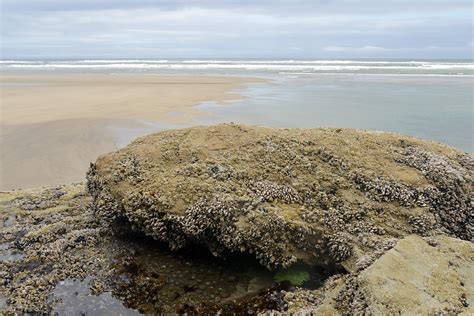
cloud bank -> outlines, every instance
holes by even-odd
[[[163,1],[139,0],[83,0],[79,1],[55,0],[1,0],[1,48],[2,58],[87,58],[91,57],[144,58],[245,58],[257,57],[278,58],[473,58],[473,8],[470,0],[390,0],[382,1],[366,0],[362,1],[350,0],[262,0],[258,1],[192,0]]]

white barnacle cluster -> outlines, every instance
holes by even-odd
[[[107,221],[109,223],[114,222],[119,216],[121,212],[121,205],[117,200],[112,194],[109,187],[106,184],[104,179],[98,174],[97,165],[92,162],[86,174],[86,190],[88,194],[92,196],[92,200],[90,204],[90,208],[97,217]]]
[[[463,239],[470,240],[474,237],[474,211],[472,203],[473,174],[471,156],[467,155],[462,156],[461,163],[448,160],[448,159],[414,146],[409,146],[396,154],[396,161],[418,169],[428,179],[433,183],[434,187],[429,187],[421,192],[423,199],[445,228],[450,232]],[[421,222],[418,221],[416,225],[421,227]]]
[[[349,166],[348,162],[338,156],[326,148],[326,147],[322,146],[315,151],[316,156],[320,158],[323,161],[334,167],[338,168],[340,172],[341,171],[344,172],[348,170]]]
[[[465,153],[457,156],[457,160],[460,165],[464,168],[468,170],[474,170],[474,153]]]
[[[41,210],[56,206],[59,202],[59,200],[65,193],[60,187],[48,189],[44,191],[39,195],[29,195],[27,194],[23,196],[19,197],[14,200],[14,204],[20,208],[24,210]]]
[[[228,166],[224,166],[220,164],[216,164],[214,165],[213,165],[208,168],[208,172],[214,179],[221,180],[226,180],[232,177],[233,173],[232,169]]]
[[[290,203],[297,203],[301,201],[301,197],[295,189],[287,185],[280,185],[272,182],[266,181],[261,181],[263,182],[258,182],[254,184],[253,189],[256,194],[261,197],[265,200],[271,202],[278,199]]]
[[[141,181],[141,174],[139,161],[137,157],[132,155],[130,155],[120,160],[117,166],[113,171],[113,176],[114,180],[118,182],[120,181],[127,180],[131,182],[132,184],[136,184]]]
[[[441,188],[450,188],[457,187],[466,183],[467,171],[464,167],[456,166],[453,163],[438,155],[427,151],[418,147],[412,146],[407,146],[395,158],[396,161],[410,166],[420,170],[425,177],[431,180]],[[468,158],[464,158],[466,166]],[[467,155],[463,157],[471,157]]]
[[[345,277],[345,281],[344,285],[339,292],[336,298],[336,307],[341,310],[345,310],[350,311],[355,315],[370,315],[371,313],[368,309],[368,305],[366,301],[364,293],[360,289],[359,283],[357,275],[353,273]]]
[[[237,203],[231,200],[219,199],[211,196],[209,199],[202,199],[186,209],[184,216],[179,217],[180,224],[182,228],[182,232],[188,237],[205,245],[208,243],[213,245],[213,254],[217,255],[221,253],[226,249],[233,249],[237,247],[235,235],[236,230],[233,224],[239,216],[243,212],[242,203]]]
[[[393,238],[389,238],[377,243],[374,251],[358,258],[356,261],[356,271],[361,271],[367,268],[387,251],[394,247],[397,243],[397,239]]]
[[[99,228],[83,228],[81,229],[72,230],[66,234],[61,238],[42,245],[36,250],[39,258],[53,260],[59,260],[63,253],[69,248],[73,248],[77,250],[81,249],[85,247],[94,245],[97,243],[100,230]]]
[[[289,229],[290,224],[280,215],[271,211],[265,212],[253,212],[248,215],[247,224],[247,228],[240,234],[239,239],[242,240],[247,249],[252,253],[254,252],[257,259],[264,265],[270,268],[274,268],[280,266],[286,267],[294,263],[297,259],[292,253],[289,247],[290,244],[288,239],[290,238]]]
[[[349,257],[352,253],[352,248],[350,245],[350,237],[348,234],[341,232],[337,232],[337,233],[330,235],[326,237],[327,242],[327,246],[330,252],[330,255],[339,262],[343,261]]]
[[[418,215],[414,215],[410,216],[408,221],[412,227],[412,232],[424,236],[430,231],[434,229],[435,224],[434,221],[433,216],[429,216],[424,214],[420,214]]]
[[[102,189],[103,185],[104,185],[101,176],[100,178],[98,174],[97,165],[94,163],[90,163],[89,169],[87,170],[86,175],[86,192],[94,198],[99,194]]]
[[[320,223],[324,225],[328,230],[335,231],[344,231],[352,235],[360,238],[376,234],[381,236],[385,233],[384,229],[375,225],[367,216],[367,211],[361,206],[356,207],[344,204],[337,206],[337,208],[331,206],[328,210],[323,210],[320,219]]]
[[[379,176],[374,179],[370,179],[361,172],[353,171],[350,175],[351,180],[355,183],[357,189],[366,193],[366,194],[370,199],[381,202],[389,202],[396,201],[405,206],[411,206],[415,205],[418,199],[418,191],[409,185],[385,179]]]
[[[122,208],[121,205],[111,193],[109,188],[105,187],[99,192],[98,191],[96,198],[94,198],[91,204],[91,208],[96,216],[107,221],[111,223],[120,217]]]

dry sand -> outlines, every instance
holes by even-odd
[[[4,75],[0,77],[1,101],[0,130],[0,190],[35,187],[82,181],[89,163],[99,155],[117,149],[117,139],[111,127],[137,127],[137,120],[142,119],[182,125],[191,123],[193,118],[206,113],[194,106],[200,102],[211,101],[221,102],[242,98],[232,91],[249,83],[263,81],[255,78],[195,76],[121,75],[105,75],[77,74],[75,75]]]

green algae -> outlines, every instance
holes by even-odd
[[[290,267],[290,268],[282,270],[277,271],[274,276],[274,280],[279,283],[287,281],[288,282],[295,286],[299,286],[310,279],[310,273],[306,270],[300,267]]]

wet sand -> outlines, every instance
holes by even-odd
[[[98,155],[114,150],[124,141],[118,141],[117,128],[122,127],[149,131],[153,128],[140,125],[140,120],[154,121],[179,126],[190,124],[194,118],[207,114],[194,105],[208,101],[224,102],[241,98],[234,90],[253,82],[260,82],[260,79],[235,77],[185,76],[127,75],[101,75],[77,74],[75,75],[4,75],[0,77],[1,96],[0,135],[0,190],[46,186],[82,181],[89,162],[95,160]]]

